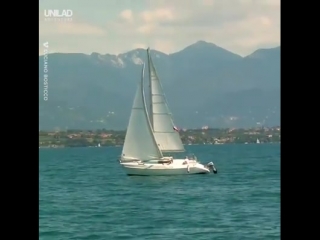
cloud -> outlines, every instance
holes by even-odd
[[[148,34],[153,32],[156,28],[156,26],[155,25],[151,23],[152,24],[145,24],[137,28],[137,30],[139,33]]]
[[[214,2],[214,0],[202,0],[202,4],[206,6],[213,6]]]
[[[150,10],[144,11],[140,14],[144,22],[148,23],[151,22],[159,22],[168,20],[172,20],[174,19],[174,15],[171,9],[167,8],[158,8],[160,9]]]
[[[137,48],[147,49],[145,48],[149,47],[145,44],[141,43],[136,43],[134,45],[133,43],[133,47],[136,49]]]
[[[230,0],[226,1],[216,0],[204,0],[197,3],[189,0],[179,1],[169,1],[163,0],[159,3],[153,2],[149,9],[137,13],[136,29],[138,33],[130,32],[131,36],[142,39],[146,39],[153,47],[165,52],[176,51],[199,40],[205,40],[216,44],[227,49],[243,55],[249,54],[253,51],[260,47],[272,47],[280,44],[280,1],[276,0],[272,0],[268,1],[264,0],[259,1],[249,0]]]
[[[105,35],[106,31],[98,27],[89,25],[90,24],[83,23],[63,22],[53,22],[48,24],[42,28],[44,30],[40,31],[41,36],[42,35],[46,34],[47,35],[51,34],[52,35],[101,35]]]
[[[140,20],[140,25],[137,29],[138,32],[144,34],[151,34],[159,28],[159,24],[163,23],[167,23],[167,24],[173,21],[174,17],[173,10],[169,8],[161,8],[157,9],[144,11],[139,14]]]
[[[166,53],[171,52],[173,52],[175,49],[174,43],[172,41],[163,39],[159,39],[161,40],[155,40],[153,48],[158,49],[162,49],[162,51]]]
[[[191,0],[159,0],[155,1],[147,0],[140,0],[134,5],[124,2],[115,5],[109,4],[108,13],[97,14],[102,7],[93,0],[90,8],[86,5],[83,14],[87,14],[86,20],[79,21],[77,19],[71,23],[61,23],[50,26],[40,22],[40,36],[56,38],[59,36],[65,43],[61,43],[61,49],[74,48],[66,43],[71,42],[71,36],[76,35],[81,36],[76,40],[83,43],[78,46],[79,52],[97,51],[101,53],[119,53],[130,50],[136,46],[147,46],[168,53],[176,52],[199,40],[203,40],[214,43],[233,52],[243,55],[250,54],[258,48],[266,48],[280,45],[280,0],[201,0],[197,1]],[[77,16],[81,15],[78,10]],[[88,46],[85,50],[83,46]]]
[[[131,22],[133,21],[133,15],[132,10],[128,9],[125,10],[120,13],[120,17],[126,21]]]

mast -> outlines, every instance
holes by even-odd
[[[150,113],[149,117],[152,129],[154,128],[153,121],[153,112],[152,95],[152,85],[151,76],[150,59],[150,49],[148,46],[147,51],[147,56],[148,68],[149,90],[150,107]]]

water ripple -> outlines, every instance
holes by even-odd
[[[89,148],[67,149],[40,149],[39,189],[40,193],[39,203],[40,207],[39,219],[40,223],[40,240],[61,239],[93,240],[134,239],[140,240],[147,239],[180,239],[215,240],[224,239],[228,240],[237,239],[280,239],[280,145],[273,145],[262,144],[255,145],[187,146],[204,162],[213,161],[220,172],[216,175],[198,175],[163,177],[132,177],[126,176],[116,160],[122,148]]]

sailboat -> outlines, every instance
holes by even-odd
[[[150,50],[148,47],[147,52],[147,56],[149,76],[150,106],[150,115],[148,112],[144,88],[144,78],[145,64],[143,64],[141,78],[137,88],[127,129],[121,156],[119,160],[120,163],[128,175],[142,175],[146,176],[157,175],[176,175],[193,174],[218,173],[213,163],[211,161],[206,165],[201,164],[196,157],[181,159],[175,159],[171,156],[163,156],[167,154],[180,153],[185,152],[178,130],[173,123],[172,117],[163,91],[162,86],[157,74],[150,55]]]

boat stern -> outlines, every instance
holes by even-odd
[[[202,164],[198,163],[196,163],[191,169],[191,171],[195,171],[194,170],[200,173],[210,173],[210,171],[207,167]]]
[[[217,170],[213,162],[209,162],[205,167],[211,172],[214,172],[212,173],[217,174]]]

